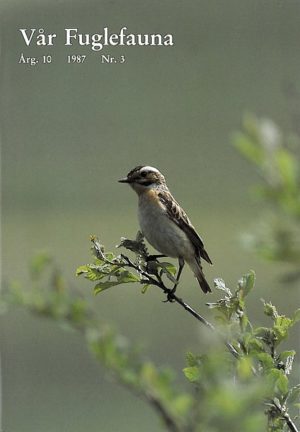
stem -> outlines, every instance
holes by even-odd
[[[296,425],[295,424],[290,417],[287,411],[285,406],[279,406],[275,399],[272,402],[273,408],[274,406],[285,421],[288,427],[291,432],[299,432]]]
[[[214,326],[197,312],[182,299],[176,296],[173,290],[168,288],[164,283],[161,277],[157,274],[155,275],[156,279],[153,277],[139,265],[134,263],[126,256],[122,254],[120,255],[124,262],[112,262],[106,259],[106,258],[102,252],[100,242],[95,238],[91,238],[97,256],[108,263],[122,267],[128,267],[133,269],[143,276],[144,279],[142,283],[151,284],[160,288],[167,296],[167,302],[175,302],[184,308],[189,313],[206,327],[213,331],[217,331]],[[181,430],[172,417],[165,409],[160,400],[151,395],[143,394],[143,395],[155,409],[155,410],[159,412],[167,428],[172,432],[180,432]],[[273,400],[273,403],[279,411],[286,424],[291,432],[299,432],[296,426],[287,412],[280,407],[279,408]],[[239,353],[230,342],[224,339],[224,343],[231,354],[236,358],[240,357]],[[255,368],[252,369],[255,376],[257,374]],[[271,352],[273,359],[276,352]]]
[[[121,255],[123,259],[127,262],[127,266],[134,269],[143,275],[143,276],[147,281],[147,283],[150,283],[158,287],[166,293],[170,302],[174,301],[184,308],[190,314],[212,331],[216,331],[215,327],[208,321],[203,317],[184,301],[180,298],[176,296],[176,295],[171,289],[167,288],[161,278],[159,278],[159,281],[153,278],[146,272],[138,266],[131,261],[127,256]],[[229,342],[225,340],[224,342],[226,346],[229,351],[235,358],[239,358],[239,354],[233,346]]]
[[[177,425],[177,424],[173,418],[166,410],[160,400],[152,395],[146,395],[143,395],[145,398],[161,416],[162,419],[168,430],[172,432],[182,432],[182,428]]]
[[[298,432],[297,426],[294,423],[290,417],[288,413],[285,413],[283,416],[285,420],[287,425],[289,428],[291,432]]]
[[[192,308],[185,302],[182,299],[178,298],[175,294],[170,291],[169,296],[172,299],[179,304],[188,312],[208,328],[213,331],[216,331],[215,327],[203,317]],[[229,351],[235,358],[239,358],[239,354],[233,346],[228,341],[224,340],[224,342],[226,346]]]
[[[169,294],[168,292],[170,299],[171,299],[178,303],[180,305],[188,312],[192,315],[199,321],[211,330],[215,331],[215,327],[203,317],[198,313],[191,307],[185,302],[180,298],[175,295],[174,293],[170,292]]]
[[[128,389],[137,397],[143,399],[151,405],[154,410],[158,412],[163,422],[167,428],[171,432],[183,432],[183,428],[172,416],[168,411],[161,400],[150,392],[148,391],[143,392],[138,390],[133,386],[124,381],[116,369],[115,373],[117,377],[124,386]]]
[[[283,416],[285,420],[287,425],[289,428],[291,432],[299,432],[296,425],[294,423],[290,417],[288,413],[285,413]]]
[[[157,280],[153,278],[146,272],[138,266],[131,261],[127,256],[122,255],[122,257],[126,262],[128,267],[132,268],[141,273],[147,282],[152,284],[160,288],[163,292],[167,294],[167,300],[170,302],[174,301],[185,309],[189,313],[206,327],[213,331],[216,331],[215,327],[208,321],[197,312],[182,299],[176,296],[176,295],[171,289],[167,288],[161,278]],[[299,432],[296,426],[290,417],[288,413],[281,410],[281,414],[285,421],[288,427],[291,432]],[[235,358],[239,358],[241,356],[229,341],[223,340],[228,350]],[[166,422],[166,418],[164,418],[165,423],[169,430],[176,432],[177,429],[171,428],[169,426]],[[254,375],[258,374],[254,368],[253,368]],[[172,426],[177,427],[177,425],[175,424]],[[153,400],[152,403],[154,405]]]

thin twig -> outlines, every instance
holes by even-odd
[[[213,331],[216,330],[214,326],[197,312],[190,306],[184,301],[175,294],[171,289],[167,288],[161,279],[158,281],[150,276],[150,275],[130,260],[127,256],[121,255],[124,260],[126,260],[128,267],[132,268],[139,272],[144,276],[148,283],[150,283],[158,287],[166,293],[169,301],[174,301],[180,305],[189,313],[208,328]],[[239,358],[239,354],[233,346],[229,342],[225,340],[224,342],[226,346],[230,352],[235,358]]]
[[[195,318],[212,331],[216,331],[215,327],[197,312],[182,299],[176,296],[173,290],[167,287],[159,275],[156,275],[157,279],[154,278],[139,265],[134,263],[126,256],[122,254],[120,255],[124,262],[112,262],[107,259],[102,252],[100,243],[98,242],[96,238],[91,238],[92,243],[93,242],[96,254],[99,258],[110,264],[117,265],[121,267],[128,267],[133,269],[143,276],[143,283],[147,284],[151,284],[161,289],[167,296],[167,300],[170,302],[175,302],[181,306]],[[159,400],[151,395],[143,395],[161,415],[165,424],[171,432],[180,432],[180,429],[174,420],[165,409]],[[296,426],[287,412],[282,410],[282,408],[277,406],[273,401],[274,404],[281,415],[285,420],[286,424],[291,432],[299,432]],[[223,341],[229,351],[235,358],[239,358],[241,356],[231,343],[226,340]],[[255,376],[257,371],[253,370]]]
[[[287,411],[286,412],[286,407],[284,406],[279,405],[276,400],[273,400],[272,402],[272,406],[275,407],[285,421],[287,425],[291,432],[299,432],[296,425],[295,424],[290,417]]]
[[[216,331],[215,327],[208,321],[203,317],[184,301],[180,298],[170,289],[166,287],[164,283],[161,279],[158,281],[150,276],[150,275],[138,266],[131,261],[128,257],[122,255],[122,258],[126,260],[127,266],[134,269],[142,274],[146,281],[160,288],[166,294],[168,299],[170,302],[174,301],[185,309],[189,313],[195,318],[212,331]],[[296,426],[290,417],[288,413],[281,410],[281,415],[285,420],[288,427],[291,432],[299,432]],[[235,358],[239,358],[241,356],[231,343],[226,340],[224,340],[225,345],[229,351]],[[253,369],[254,376],[257,372]],[[169,429],[172,430],[177,430],[175,429]]]
[[[147,395],[144,394],[145,399],[152,405],[155,410],[159,412],[168,430],[172,432],[182,432],[182,428],[176,423],[172,416],[168,413],[163,405],[160,400],[152,395]]]
[[[292,420],[287,412],[283,414],[284,420],[285,418],[286,423],[289,428],[291,432],[299,432],[296,425],[295,424]]]
[[[116,370],[116,375],[123,385],[130,390],[133,394],[139,398],[143,399],[151,405],[153,409],[159,413],[163,422],[166,426],[169,431],[174,432],[183,432],[184,427],[176,421],[168,411],[161,400],[150,392],[148,391],[142,391],[137,389],[133,386],[128,383],[129,382],[124,381]]]

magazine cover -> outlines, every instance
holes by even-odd
[[[2,265],[0,352],[1,364],[1,432],[130,432],[134,431],[209,432],[299,431],[299,336],[300,226],[299,156],[300,126],[300,3],[292,0],[203,0],[125,1],[119,0],[1,1],[1,67]]]

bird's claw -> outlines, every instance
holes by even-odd
[[[171,303],[175,302],[174,295],[174,294],[176,290],[176,289],[172,288],[174,289],[169,289],[164,292],[167,294],[167,299],[162,302],[167,303],[169,302]]]

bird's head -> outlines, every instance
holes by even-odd
[[[119,182],[124,183],[128,183],[139,195],[148,189],[155,188],[159,186],[164,186],[166,185],[164,176],[156,168],[149,166],[137,166],[129,172],[125,178],[119,180]]]

